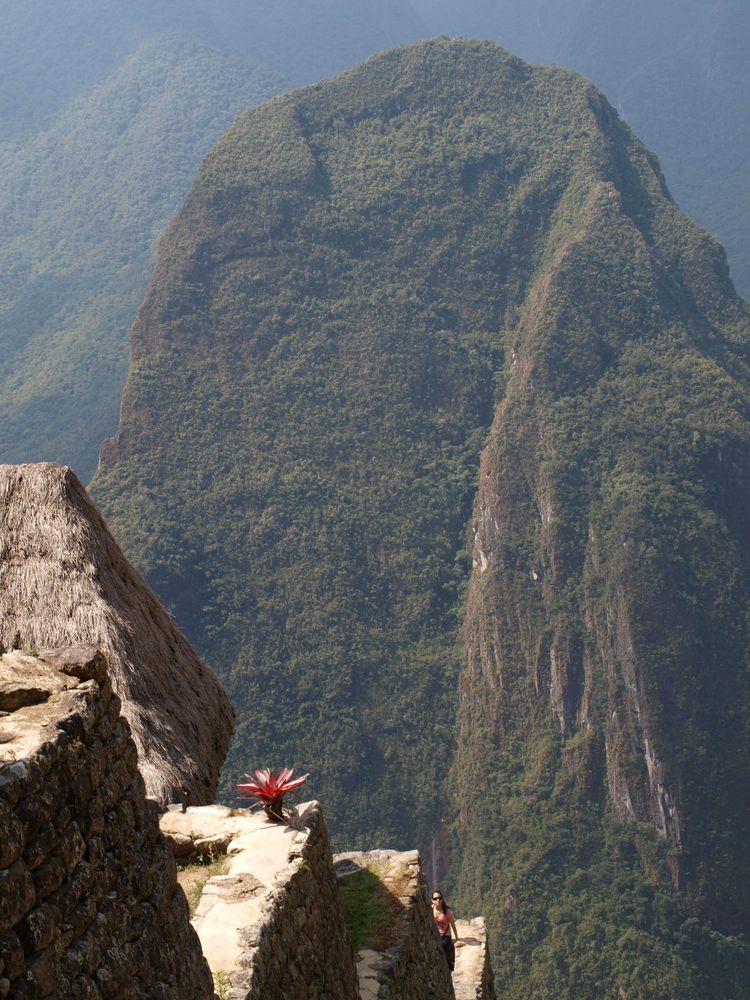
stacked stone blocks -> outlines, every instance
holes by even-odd
[[[159,831],[156,804],[147,801],[128,724],[120,715],[119,699],[112,692],[103,655],[92,647],[31,656],[13,652],[0,658],[0,999],[29,1000],[51,997],[61,1000],[212,1000],[212,979],[189,919],[184,895],[176,883],[175,864]]]
[[[212,856],[226,852],[225,872],[210,878],[204,887],[193,921],[226,1000],[355,1000],[358,996],[356,969],[348,937],[323,814],[317,801],[302,805],[290,817],[289,825],[271,822],[261,813],[217,807],[190,807],[182,813],[170,810],[161,818],[162,829],[175,854],[184,859],[207,853]]]
[[[242,938],[247,948],[242,960],[250,969],[247,975],[247,1000],[263,1000],[276,996],[296,1000],[353,1000],[358,994],[355,966],[344,923],[343,912],[326,829],[321,810],[316,802],[304,812],[295,846],[290,853],[288,869],[277,877],[278,886],[266,899],[264,906],[264,921],[255,928],[246,930]]]

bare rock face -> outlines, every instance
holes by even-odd
[[[46,673],[32,653],[49,648],[92,644],[106,655],[113,683],[138,750],[140,768],[149,795],[164,804],[174,800],[197,804],[212,802],[233,723],[232,707],[211,670],[200,660],[136,570],[128,563],[72,470],[52,464],[0,466],[0,645],[20,651],[0,691],[0,712],[43,700]],[[97,653],[86,657],[77,653],[56,655],[55,684],[64,686],[68,671],[82,669],[73,662],[87,661],[91,678],[97,678]]]

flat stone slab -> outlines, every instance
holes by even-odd
[[[359,982],[360,1000],[378,1000],[383,975],[389,971],[391,963],[382,953],[369,949],[361,949],[357,957],[357,973]]]
[[[78,678],[69,677],[37,657],[22,652],[12,652],[3,655],[1,659],[0,678],[0,710],[14,712],[21,708],[45,702],[50,696],[68,688],[75,687],[79,684]]]
[[[0,655],[0,767],[7,765],[8,777],[12,779],[14,770],[25,768],[25,759],[31,757],[45,741],[55,738],[58,733],[58,723],[68,715],[82,711],[87,691],[99,689],[95,680],[82,681],[71,672],[64,672],[64,667],[21,651],[14,651]]]
[[[179,859],[195,857],[200,854],[226,854],[230,842],[246,830],[248,817],[256,815],[247,809],[233,809],[216,804],[200,807],[190,807],[185,810],[172,808],[161,817],[160,826],[170,845],[174,856]]]

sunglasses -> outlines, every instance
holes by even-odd
[[[442,900],[443,897],[439,895],[433,895],[432,899],[435,900]]]

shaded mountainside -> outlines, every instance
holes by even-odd
[[[144,42],[108,80],[61,112],[52,125],[24,145],[8,142],[0,147],[0,461],[16,462],[56,457],[75,467],[84,479],[93,474],[99,443],[117,424],[120,396],[127,370],[128,332],[153,266],[156,243],[187,192],[201,158],[240,112],[282,90],[282,80],[268,69],[255,67],[184,37],[164,36]]]
[[[243,116],[207,158],[189,197],[161,244],[159,264],[133,332],[131,368],[117,437],[106,444],[92,490],[114,530],[200,650],[210,650],[239,714],[225,787],[251,764],[294,764],[313,771],[313,792],[327,801],[336,843],[426,843],[447,803],[439,791],[457,748],[449,788],[457,813],[450,866],[461,905],[486,912],[500,934],[500,996],[663,997],[740,996],[748,952],[727,934],[747,932],[747,667],[748,527],[744,501],[750,454],[749,314],[732,289],[722,248],[675,209],[655,163],[592,85],[568,71],[529,67],[492,44],[439,40],[386,53],[334,80],[275,99]],[[474,571],[466,556],[472,526]]]
[[[750,65],[746,56],[750,35],[750,8],[744,0],[632,0],[626,4],[616,0],[413,0],[432,31],[494,39],[528,60],[571,67],[594,80],[641,138],[658,155],[674,197],[684,210],[719,236],[728,252],[732,274],[740,292],[750,298],[750,179],[747,168],[750,151],[750,109],[746,97],[750,83]]]

